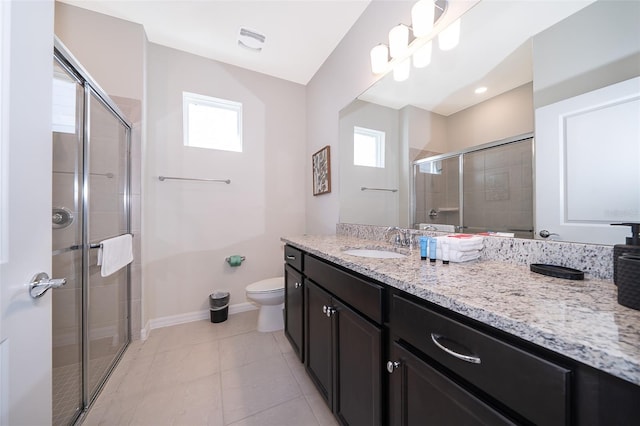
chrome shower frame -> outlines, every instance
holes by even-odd
[[[113,363],[96,388],[95,392],[91,395],[88,370],[89,364],[89,352],[88,348],[89,336],[88,318],[89,298],[89,268],[90,250],[92,243],[89,239],[90,220],[89,215],[89,168],[91,136],[90,110],[91,106],[90,100],[92,96],[105,106],[120,122],[124,126],[126,133],[125,147],[126,153],[125,158],[123,204],[126,223],[126,232],[131,233],[131,206],[130,202],[131,188],[131,138],[132,124],[126,120],[125,116],[119,108],[59,39],[54,36],[54,58],[58,63],[62,67],[77,79],[84,89],[82,139],[82,160],[84,164],[82,174],[82,213],[83,217],[82,226],[82,318],[81,322],[82,332],[82,393],[83,407],[76,420],[76,424],[83,419],[88,409],[104,386],[108,378],[126,350],[131,340],[131,274],[130,265],[126,265],[127,323],[127,338],[123,347],[116,355]]]

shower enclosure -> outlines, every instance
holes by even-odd
[[[91,403],[130,341],[129,311],[130,275],[128,266],[104,278],[96,261],[101,240],[130,232],[129,203],[129,188],[130,126],[118,109],[60,42],[56,38],[54,54],[53,99],[53,129],[52,264],[53,276],[67,278],[67,285],[52,292],[53,309],[52,328],[53,356],[53,425],[72,425]]]
[[[533,238],[533,139],[530,134],[473,147],[461,152],[439,155],[418,160],[413,163],[414,183],[414,223],[416,227],[430,230],[429,226],[442,230],[476,233],[491,231],[508,233],[520,238]],[[443,228],[448,226],[452,229]]]

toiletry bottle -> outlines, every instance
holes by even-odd
[[[420,255],[422,260],[426,260],[427,256],[427,246],[429,239],[430,238],[425,236],[421,236],[419,237],[420,251]]]
[[[618,274],[618,258],[624,254],[629,254],[640,255],[640,223],[617,223],[611,225],[620,226],[630,226],[632,230],[632,236],[626,238],[626,244],[622,244],[614,245],[613,254],[613,266],[614,282],[617,286]]]
[[[441,246],[442,252],[442,263],[446,265],[449,264],[449,243],[445,237],[443,240],[442,238],[442,248]]]
[[[437,238],[433,237],[429,239],[429,254],[430,262],[436,262],[436,258]]]

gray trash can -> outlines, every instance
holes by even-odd
[[[228,316],[228,309],[230,296],[229,292],[220,291],[216,291],[209,296],[210,314],[210,318],[212,323],[218,323],[226,321]]]

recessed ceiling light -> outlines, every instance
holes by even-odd
[[[482,86],[475,89],[475,94],[482,94],[486,92],[487,91],[487,87]]]

